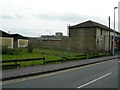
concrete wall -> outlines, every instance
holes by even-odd
[[[47,41],[42,41],[37,38],[31,38],[30,40],[29,38],[29,43],[33,46],[31,47],[38,48],[42,48],[55,49],[61,49],[61,40],[55,40],[57,41],[52,40],[54,41],[50,40],[49,41],[45,40]]]
[[[70,38],[66,37],[64,38],[62,38],[61,45],[61,49],[69,51],[70,49]]]
[[[109,32],[110,31],[106,30],[100,28],[96,28],[96,49],[99,50],[104,50],[108,51],[109,50],[109,46],[111,51],[112,47],[112,36],[115,34],[112,32],[110,32],[110,46],[109,45]],[[102,31],[101,32],[101,30],[102,30]],[[102,33],[102,34],[101,35],[101,33]],[[116,35],[117,37],[117,34]],[[118,34],[118,36],[119,36],[119,35]]]
[[[54,49],[61,49],[61,41],[45,41],[43,42],[39,42],[41,48],[45,48]]]
[[[38,39],[36,38],[29,38],[29,42],[30,46],[35,48],[39,48],[40,44]]]
[[[53,40],[48,40],[47,42],[47,39],[44,41],[41,40],[36,38],[37,39],[30,39],[30,41],[28,42],[32,43],[30,44],[37,48],[42,48],[57,49],[61,49],[71,51],[79,51],[94,50],[104,50],[108,51],[109,49],[109,32],[110,31],[99,28],[95,27],[93,28],[80,28],[70,29],[69,32],[69,37],[63,37],[62,40],[55,41]],[[112,51],[112,40],[113,32],[110,32],[110,48]]]
[[[94,50],[95,48],[95,28],[79,28],[75,29],[70,29],[69,32],[70,44],[71,50],[74,50],[72,51],[76,50],[83,51],[87,49],[88,50]]]
[[[67,38],[63,38],[62,41],[62,49],[74,51],[79,51],[94,50],[102,50],[109,51],[109,46],[111,51],[113,46],[112,37],[114,34],[112,31],[110,32],[107,30],[96,27],[94,28],[80,28],[70,29],[69,32],[69,37]],[[110,34],[110,47],[109,44],[109,32]],[[120,36],[120,34],[115,33],[116,36]]]
[[[107,33],[107,31],[100,28],[96,28],[96,49],[98,50],[102,50],[100,49],[104,50],[105,48],[105,36]]]

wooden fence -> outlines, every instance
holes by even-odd
[[[13,67],[17,68],[21,65],[17,63],[20,62],[29,61],[42,60],[43,62],[43,64],[57,62],[68,61],[72,60],[76,60],[90,58],[94,58],[102,56],[106,56],[104,55],[99,55],[101,56],[94,54],[90,54],[88,55],[76,55],[76,58],[71,59],[67,57],[62,57],[62,59],[60,60],[54,60],[48,61],[44,59],[46,58],[38,58],[26,59],[16,60],[12,60],[0,61],[0,64],[2,64],[0,67]],[[15,64],[3,65],[3,63],[11,63],[12,62]]]
[[[45,59],[46,58],[33,58],[31,59],[26,59],[16,60],[12,60],[0,61],[1,64],[5,63],[9,63],[13,62],[14,64],[5,65],[1,65],[0,67],[12,67],[10,66],[15,67],[17,68],[17,67],[21,65],[17,63],[20,62],[29,61],[42,60],[43,60],[44,63]]]

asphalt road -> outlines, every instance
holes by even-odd
[[[52,73],[43,75],[35,76],[32,77],[19,79],[7,81],[3,82],[3,88],[118,88],[118,59],[116,59],[114,60],[108,61],[100,63],[89,65],[81,67],[71,69],[57,72]]]

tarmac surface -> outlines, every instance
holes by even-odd
[[[118,57],[118,55],[114,55],[116,56],[107,56],[91,59],[86,59],[73,61],[60,63],[55,64],[51,64],[41,65],[28,67],[18,68],[13,69],[5,70],[2,71],[2,78],[0,78],[0,80],[4,81],[14,79],[26,77],[31,76],[43,74],[57,71],[68,69],[76,67],[78,67],[82,66],[96,63],[110,60],[115,59],[119,58]]]
[[[118,59],[112,59],[112,60],[101,62],[84,66],[80,67],[73,68],[65,70],[54,72],[47,74],[40,75],[28,77],[17,79],[6,81],[3,82],[2,88],[40,88],[42,90],[41,88],[57,88],[55,89],[62,88],[78,88],[76,89],[82,88],[118,88]],[[100,89],[102,90],[104,89]]]

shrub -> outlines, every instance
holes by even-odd
[[[2,54],[7,54],[8,50],[7,46],[3,46],[2,49]]]
[[[19,50],[16,48],[12,49],[14,48],[8,48],[5,46],[3,46],[2,49],[2,54],[13,55],[15,55],[19,53]]]
[[[18,54],[23,51],[23,48],[19,47],[14,48],[14,51],[15,49],[14,54]]]
[[[31,43],[29,43],[27,47],[27,51],[28,53],[32,53],[33,51],[33,47]]]
[[[6,50],[8,51],[7,54],[10,55],[14,55],[15,53],[15,49],[9,48]]]

